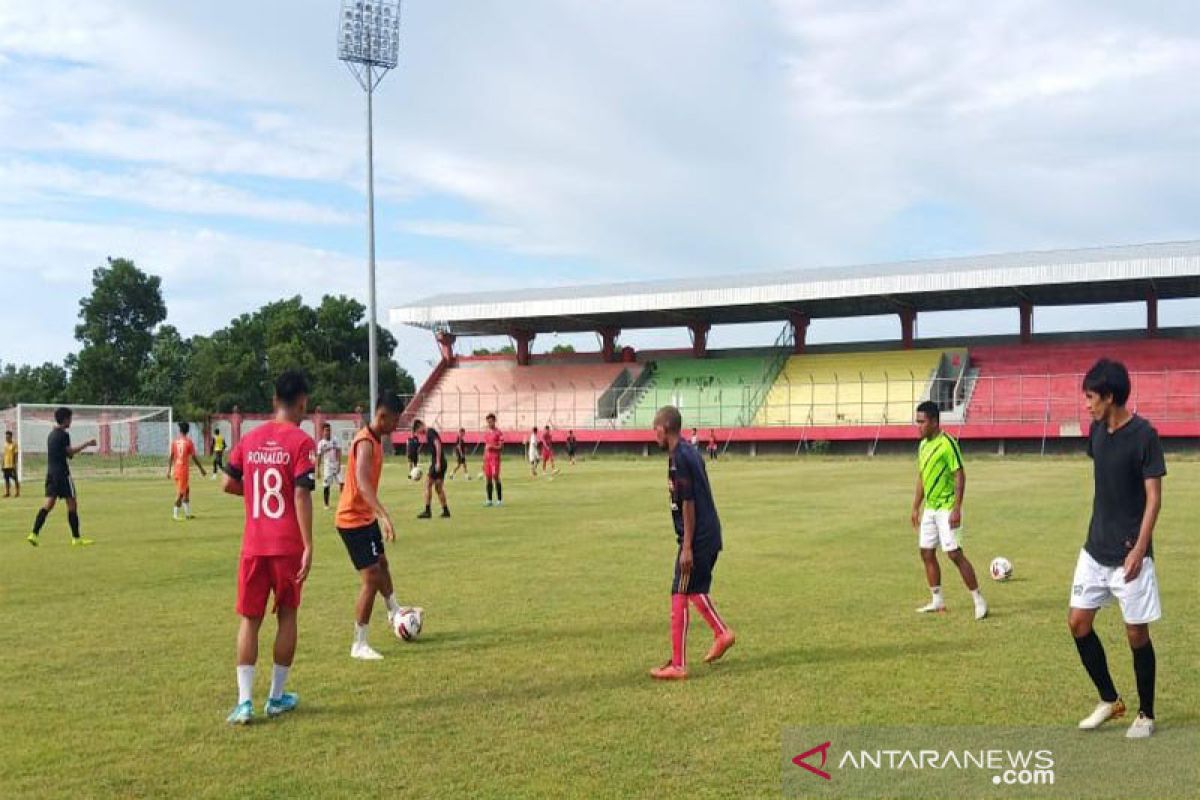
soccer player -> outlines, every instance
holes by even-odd
[[[575,461],[577,446],[577,440],[573,430],[569,430],[566,440],[566,447],[570,465],[575,465]]]
[[[343,480],[341,470],[341,448],[339,443],[332,435],[332,429],[330,423],[323,423],[322,428],[322,438],[317,444],[317,457],[323,476],[323,506],[326,511],[331,510],[330,501],[331,487],[335,483],[339,486],[339,495],[343,488]]]
[[[302,587],[310,571],[313,552],[311,493],[314,487],[315,453],[313,439],[298,427],[305,415],[309,389],[306,378],[299,372],[285,371],[276,380],[274,394],[275,419],[259,426],[241,438],[233,450],[222,480],[224,492],[244,497],[245,518],[239,565],[236,611],[240,618],[237,640],[237,674],[238,702],[226,720],[231,724],[249,724],[254,716],[252,697],[259,634],[269,595],[273,594],[278,627],[274,643],[272,680],[264,712],[269,718],[294,710],[299,702],[297,694],[283,692],[296,650]]]
[[[380,480],[383,461],[383,439],[396,429],[401,411],[400,399],[393,395],[383,395],[377,400],[371,423],[358,430],[350,446],[344,491],[340,494],[335,523],[351,560],[361,579],[361,586],[356,603],[355,635],[350,654],[352,658],[362,660],[379,660],[384,657],[368,644],[369,625],[377,592],[385,599],[389,621],[406,610],[396,600],[388,562],[384,550],[384,541],[391,542],[395,540],[394,528],[388,512],[379,499]]]
[[[458,433],[455,444],[454,449],[456,460],[456,465],[455,469],[449,477],[453,481],[460,468],[463,470],[468,481],[472,479],[467,465],[466,454],[465,429],[460,427]]]
[[[540,458],[540,444],[537,427],[533,427],[527,445],[527,459],[530,466],[532,479],[537,477],[537,468]]]
[[[936,550],[939,543],[949,559],[955,564],[974,601],[976,621],[987,617],[988,607],[979,589],[973,566],[962,551],[960,539],[966,478],[961,451],[957,441],[940,429],[940,411],[936,403],[926,400],[916,408],[916,420],[921,438],[918,451],[918,474],[911,514],[912,527],[919,532],[919,548],[932,598],[930,603],[917,609],[918,613],[938,613],[946,611],[941,586],[941,572]]]
[[[668,481],[670,505],[678,546],[672,586],[671,619],[672,658],[649,673],[653,678],[663,680],[681,680],[688,676],[686,657],[686,638],[689,621],[688,603],[694,604],[714,633],[714,643],[704,659],[707,664],[720,659],[735,642],[735,634],[718,614],[709,596],[713,570],[722,547],[721,527],[703,460],[698,450],[681,438],[681,413],[674,406],[665,406],[655,414],[654,431],[657,444],[668,454]]]
[[[4,497],[10,497],[10,484],[15,484],[15,497],[20,497],[20,482],[17,475],[18,447],[14,440],[12,431],[6,431],[2,465],[5,487]]]
[[[214,427],[212,447],[213,451],[212,474],[213,479],[217,478],[224,468],[225,453],[227,444],[224,436],[218,427]]]
[[[424,510],[416,516],[420,519],[428,519],[432,517],[431,508],[431,497],[435,490],[442,509],[441,518],[450,518],[450,514],[444,488],[447,465],[443,444],[436,429],[428,427],[419,419],[413,421],[413,436],[425,435],[431,458],[424,489]]]
[[[1081,660],[1101,698],[1093,713],[1079,723],[1079,729],[1093,730],[1109,719],[1122,717],[1126,710],[1109,672],[1103,646],[1092,626],[1098,609],[1115,599],[1120,604],[1132,657],[1140,705],[1139,714],[1125,735],[1129,738],[1148,738],[1155,730],[1154,700],[1156,672],[1156,658],[1148,626],[1162,617],[1152,542],[1154,530],[1161,506],[1161,483],[1167,472],[1164,455],[1156,430],[1143,418],[1129,412],[1125,405],[1131,390],[1130,376],[1123,364],[1102,358],[1085,375],[1082,386],[1092,420],[1086,453],[1093,459],[1094,485],[1093,509],[1086,543],[1078,555],[1067,619]]]
[[[190,426],[187,421],[178,422],[179,434],[172,443],[168,466],[167,477],[174,478],[177,492],[173,508],[173,518],[177,521],[181,520],[180,512],[182,508],[183,518],[192,519],[190,507],[190,462],[194,462],[201,473],[202,477],[206,474],[198,458],[194,444],[189,436]]]
[[[691,433],[689,441],[693,448],[698,448],[699,443],[698,430],[694,426],[691,430]]]
[[[495,506],[502,505],[501,463],[504,441],[503,433],[497,428],[497,419],[495,413],[489,413],[485,419],[487,428],[484,433],[484,451],[483,472],[486,483],[486,506],[493,506],[493,488],[495,492]]]
[[[718,454],[718,447],[715,432],[710,428],[707,445],[707,451],[709,459],[713,461],[717,460]]]
[[[54,508],[59,497],[64,500],[68,509],[68,520],[72,535],[72,546],[86,546],[94,544],[93,540],[81,537],[76,494],[68,462],[85,449],[96,445],[96,441],[91,439],[76,447],[71,446],[68,430],[72,424],[73,411],[66,407],[59,407],[54,414],[56,426],[47,437],[47,475],[45,483],[45,503],[37,513],[32,532],[26,539],[33,546],[39,546],[40,532],[48,515]]]
[[[542,434],[540,444],[541,449],[540,453],[543,475],[549,467],[552,476],[559,474],[560,470],[556,466],[553,445],[553,437],[550,426],[546,425]]]
[[[418,466],[420,443],[419,438],[415,433],[411,433],[407,440],[406,447],[406,452],[409,468],[409,473]]]

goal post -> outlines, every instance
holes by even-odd
[[[21,481],[34,480],[45,474],[47,437],[56,425],[54,415],[56,410],[64,405],[73,411],[69,432],[73,447],[93,439],[97,444],[78,454],[71,462],[71,473],[77,477],[110,477],[145,476],[165,471],[173,433],[172,408],[152,406],[44,404],[19,404],[0,413],[0,429],[12,430],[18,447],[17,471]]]

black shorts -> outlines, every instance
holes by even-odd
[[[339,527],[338,531],[354,566],[358,571],[376,565],[384,552],[384,543],[378,522],[374,522],[369,525],[361,527],[344,529]]]
[[[3,475],[5,482],[17,480],[17,474],[15,468],[3,468]]]
[[[443,461],[439,464],[430,464],[427,474],[430,481],[444,480],[447,470],[447,461]]]
[[[713,572],[720,550],[710,550],[704,551],[694,550],[691,572],[687,582],[681,585],[681,578],[679,570],[678,555],[675,563],[672,587],[672,594],[706,594],[710,592]]]
[[[214,468],[219,469],[223,467],[224,461],[224,451],[217,451],[213,453],[213,460]]]
[[[466,455],[464,454],[457,454],[456,456],[457,464],[465,466],[467,462]]]
[[[45,497],[51,497],[65,499],[75,498],[76,494],[74,484],[70,474],[64,475],[48,475],[45,482]]]
[[[573,457],[576,452],[576,447],[568,445],[566,451],[569,457]]]

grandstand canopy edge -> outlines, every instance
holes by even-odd
[[[1045,251],[820,269],[801,269],[723,277],[691,278],[599,285],[439,295],[391,309],[390,322],[429,329],[451,342],[457,336],[509,335],[526,339],[540,333],[683,327],[702,332],[712,325],[791,320],[800,345],[808,319],[898,313],[906,330],[919,312],[1006,307],[1021,308],[1023,334],[1030,333],[1033,307],[1126,302],[1147,302],[1148,328],[1155,328],[1157,300],[1200,297],[1200,241],[1072,250]]]

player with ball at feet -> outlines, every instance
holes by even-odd
[[[921,613],[937,613],[946,611],[941,586],[941,572],[936,552],[939,543],[949,559],[955,564],[974,601],[976,621],[987,617],[988,607],[980,591],[973,566],[962,551],[960,539],[966,478],[961,451],[957,441],[940,429],[940,410],[935,402],[925,401],[916,408],[916,420],[921,438],[918,453],[918,475],[910,522],[919,533],[919,548],[931,594],[931,602],[917,609]]]
[[[411,609],[403,607],[397,602],[387,559],[384,553],[384,542],[394,542],[395,534],[392,522],[378,495],[383,462],[383,439],[396,429],[401,411],[400,398],[387,393],[377,400],[371,422],[357,432],[350,446],[346,480],[339,499],[335,523],[351,560],[361,579],[361,587],[357,598],[355,634],[350,654],[353,659],[372,661],[384,658],[368,644],[368,631],[376,594],[383,596],[387,606],[389,621],[394,629],[396,619]]]

